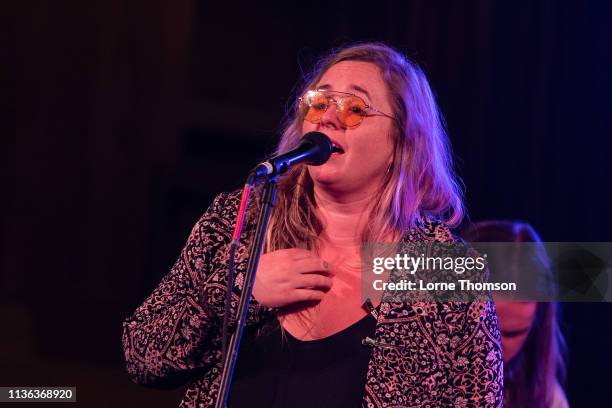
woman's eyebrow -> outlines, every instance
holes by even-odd
[[[362,87],[361,87],[358,85],[353,84],[349,87],[357,91],[363,93],[370,101],[371,99],[371,97],[367,90]]]
[[[353,90],[354,90],[363,94],[367,97],[368,100],[371,100],[371,96],[367,90],[360,86],[355,84],[352,84],[348,87]],[[323,85],[319,85],[315,88],[319,89],[324,90],[331,90],[331,85],[327,84],[321,84]]]

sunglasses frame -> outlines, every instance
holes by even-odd
[[[309,109],[313,106],[305,102],[305,99],[309,93],[315,94],[320,93],[327,99],[328,103],[327,107],[323,112],[324,114],[333,102],[336,106],[336,116],[339,122],[344,126],[351,129],[359,126],[363,121],[365,117],[372,116],[378,116],[367,113],[370,110],[376,112],[380,115],[396,120],[394,117],[370,105],[361,97],[352,93],[322,89],[308,90],[304,95],[298,98],[300,108],[305,104]],[[339,114],[342,101],[349,96],[354,97],[362,101],[364,105],[365,115],[360,115],[361,119],[357,124],[350,126],[344,123]],[[343,95],[338,100],[327,94],[339,94]],[[315,122],[306,119],[306,113],[303,118],[311,123],[320,123],[321,119]]]

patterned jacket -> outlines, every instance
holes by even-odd
[[[154,291],[123,325],[123,345],[128,374],[135,382],[149,386],[168,387],[190,382],[180,407],[214,407],[220,381],[221,339],[220,328],[224,309],[229,245],[240,197],[239,192],[219,194],[194,227],[176,263]],[[494,306],[492,302],[400,303],[383,303],[373,313],[377,319],[373,350],[370,358],[362,405],[369,407],[502,407],[503,369],[500,337]],[[242,244],[236,254],[237,276],[233,290],[232,308],[235,313],[247,264],[249,244],[254,231],[254,222],[247,222],[241,238]],[[409,234],[408,239],[438,241],[454,240],[450,232],[442,223],[427,222]],[[263,325],[276,317],[273,311],[251,299],[247,325]]]

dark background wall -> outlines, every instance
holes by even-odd
[[[365,2],[346,1],[274,4],[196,1],[173,2],[132,0],[78,1],[16,1],[6,8],[13,37],[3,49],[7,78],[4,104],[11,120],[3,137],[1,154],[3,175],[0,262],[0,315],[3,326],[0,342],[0,385],[76,385],[83,406],[128,405],[173,406],[183,391],[153,391],[131,384],[123,372],[120,342],[121,322],[139,304],[171,266],[192,225],[218,192],[237,189],[247,170],[274,147],[281,117],[291,99],[293,85],[322,51],[356,40],[383,40],[419,61],[428,75],[447,121],[472,220],[499,218],[529,220],[547,241],[611,241],[610,176],[612,65],[612,7],[605,1],[448,2],[444,1]],[[565,304],[565,330],[570,348],[568,395],[571,406],[604,406],[612,401],[608,383],[612,354],[608,339],[612,333],[610,304]]]

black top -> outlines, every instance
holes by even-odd
[[[248,340],[246,331],[241,345],[234,376],[228,400],[228,408],[259,407],[283,408],[287,407],[300,408],[326,407],[330,408],[347,407],[360,407],[362,400],[371,348],[362,345],[362,340],[368,336],[373,337],[376,321],[372,315],[368,314],[359,321],[340,332],[320,340],[302,341],[295,338],[286,331],[283,339],[278,321],[269,332]]]

